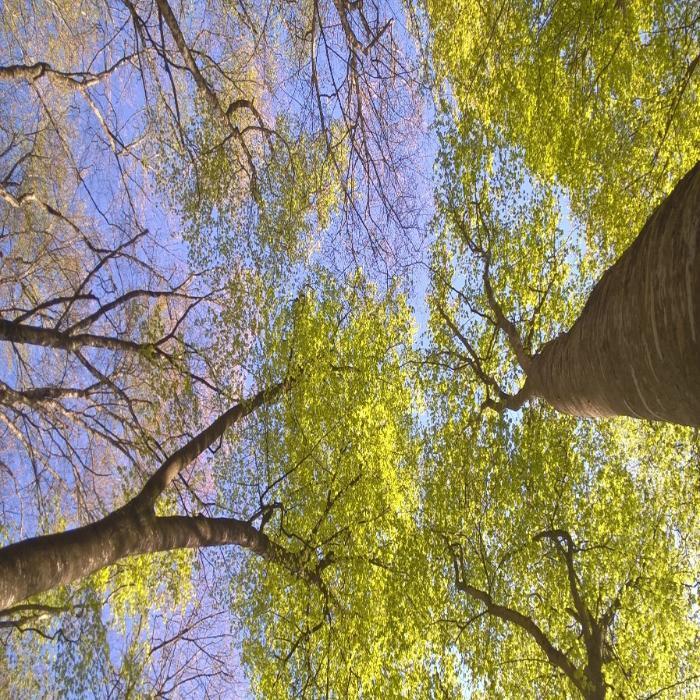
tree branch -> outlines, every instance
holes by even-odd
[[[292,380],[288,379],[260,391],[252,397],[236,404],[222,414],[206,428],[166,459],[159,468],[149,479],[134,500],[138,503],[140,507],[151,508],[158,497],[186,466],[196,459],[201,453],[216,442],[229,427],[261,406],[273,402],[281,396],[283,392],[290,388]]]
[[[522,630],[535,641],[551,663],[562,671],[581,692],[585,694],[585,688],[581,673],[574,665],[565,653],[556,648],[549,640],[540,627],[529,617],[511,608],[495,603],[490,594],[467,583],[463,574],[460,575],[460,566],[453,552],[453,562],[455,573],[455,586],[459,590],[485,605],[488,613],[506,622],[510,622]]]

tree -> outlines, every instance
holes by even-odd
[[[473,128],[474,145],[494,152],[503,145],[517,150],[528,170],[545,181],[554,181],[566,191],[573,215],[583,223],[582,234],[595,255],[590,272],[604,269],[631,244],[652,210],[697,160],[697,137],[700,123],[696,107],[698,95],[697,73],[700,56],[698,16],[693,3],[632,1],[621,4],[598,2],[518,2],[496,5],[465,1],[450,4],[437,0],[426,3],[433,36],[432,53],[439,77],[449,81],[466,131]]]
[[[385,271],[410,233],[413,195],[395,171],[411,153],[407,138],[421,111],[414,59],[388,9],[319,2],[304,5],[211,4],[201,13],[175,2],[115,2],[101,9],[55,4],[31,11],[13,2],[3,5],[2,114],[0,164],[2,207],[2,350],[8,361],[0,392],[2,429],[3,541],[10,542],[99,522],[136,496],[156,465],[255,385],[250,360],[253,347],[262,344],[279,309],[303,287],[307,273],[301,268],[319,248],[343,268],[353,256],[372,264],[371,245],[386,258],[378,266]],[[66,644],[77,669],[112,661],[109,651],[91,656],[89,638],[106,646],[103,620],[96,609],[107,604],[112,621],[141,631],[124,635],[123,662],[112,678],[123,688],[141,687],[133,678],[148,674],[157,655],[144,660],[145,630],[166,637],[170,620],[192,618],[178,607],[187,596],[172,592],[200,566],[199,587],[205,586],[212,567],[204,557],[174,552],[130,559],[1,617],[3,631],[51,636]],[[185,469],[159,504],[159,515],[208,513],[220,496],[211,469]],[[188,656],[175,675],[187,676]],[[62,679],[70,678],[69,664],[62,665]],[[190,640],[163,646],[185,648]],[[222,588],[212,602],[221,607]]]
[[[447,647],[457,645],[468,677],[474,680],[475,697],[534,695],[541,697],[685,697],[698,687],[697,622],[686,614],[695,586],[692,548],[680,532],[696,532],[697,524],[690,494],[697,484],[697,447],[677,441],[681,432],[653,426],[641,431],[611,423],[580,423],[547,410],[530,409],[519,424],[508,425],[492,414],[482,422],[474,422],[467,407],[434,413],[430,489],[426,504],[434,547],[452,567],[452,580],[437,563],[435,594],[443,604],[440,619]],[[653,444],[658,458],[652,459],[648,450]],[[629,468],[642,455],[635,470]]]
[[[235,405],[193,439],[171,455],[148,480],[141,491],[124,506],[96,522],[55,535],[44,535],[7,546],[0,551],[3,567],[0,605],[5,610],[33,595],[73,581],[116,562],[124,557],[182,548],[234,544],[249,547],[258,554],[283,562],[285,558],[281,552],[275,554],[273,545],[247,522],[230,519],[214,519],[202,517],[155,517],[155,501],[181,471],[223,435],[224,431],[240,419],[263,404],[276,398],[286,385],[280,384],[258,393],[246,401]]]
[[[651,216],[635,241],[594,287],[583,309],[569,330],[561,333],[534,352],[529,351],[516,325],[505,314],[494,293],[490,274],[492,254],[478,242],[495,240],[478,203],[476,208],[479,218],[474,235],[461,220],[456,227],[468,247],[483,261],[483,282],[487,304],[494,327],[505,335],[511,351],[526,378],[523,387],[513,396],[501,390],[496,381],[485,373],[474,348],[440,304],[437,309],[468,354],[468,361],[490,387],[495,387],[498,399],[486,402],[492,408],[517,410],[529,399],[541,398],[561,412],[582,417],[630,416],[694,426],[700,425],[700,405],[698,401],[698,310],[700,306],[696,253],[700,227],[700,166],[699,162],[681,181]]]
[[[23,3],[4,3],[0,69],[0,350],[4,358],[0,391],[0,695],[120,696],[403,697],[684,697],[698,690],[698,437],[682,426],[622,419],[582,421],[525,400],[545,362],[532,348],[561,348],[607,305],[629,305],[608,282],[640,262],[639,248],[659,246],[692,199],[673,183],[696,161],[695,13],[684,5],[529,3],[428,5],[429,63],[423,71],[452,80],[436,116],[439,144],[434,227],[422,232],[420,157],[433,146],[420,130],[421,76],[397,7],[369,2],[172,3],[167,0],[117,0],[99,8],[54,2],[28,14]],[[427,319],[407,273],[425,234],[432,236]],[[592,293],[592,281],[629,242],[656,203],[660,206],[642,236]],[[648,325],[621,339],[625,345],[648,333]],[[411,7],[412,29],[424,19]],[[572,134],[567,117],[585,125]]]
[[[444,221],[482,263],[484,306],[493,323],[507,339],[511,353],[528,380],[513,396],[478,369],[497,396],[490,406],[517,409],[530,398],[540,397],[562,412],[583,416],[625,415],[697,426],[700,418],[697,396],[697,310],[698,168],[695,70],[698,62],[698,21],[684,4],[618,7],[593,4],[585,9],[556,2],[539,7],[528,4],[483,9],[433,3],[428,6],[435,35],[434,50],[438,65],[454,89],[459,136],[445,137],[446,183],[442,200]],[[556,319],[559,335],[532,351],[531,341],[504,312],[491,276],[513,262],[493,252],[508,235],[516,240],[521,233],[517,222],[509,232],[491,230],[505,224],[494,211],[489,181],[493,173],[520,158],[528,188],[545,188],[560,201],[567,196],[573,221],[585,230],[587,248],[578,265],[586,275],[599,269],[632,239],[630,228],[640,221],[641,232],[613,266],[607,269],[572,326]],[[455,12],[473,15],[475,20],[463,34],[449,31]],[[496,56],[518,50],[523,58],[494,73]],[[679,175],[685,175],[641,227],[650,210],[638,202],[663,198]],[[469,340],[466,351],[473,365],[483,365]],[[486,29],[490,38],[485,45],[472,39]],[[460,336],[460,329],[442,308],[442,314]],[[551,287],[551,280],[542,287],[540,305]],[[640,62],[645,69],[632,70],[633,62]],[[464,163],[456,166],[449,161],[462,158]]]
[[[380,299],[360,278],[345,297],[332,282],[322,282],[323,297],[310,291],[279,318],[278,344],[271,351],[269,375],[282,374],[283,379],[232,407],[167,458],[132,499],[100,520],[82,527],[15,543],[0,549],[3,616],[49,609],[42,602],[22,604],[24,599],[112,565],[123,557],[176,549],[234,544],[251,551],[274,568],[259,569],[252,563],[248,580],[260,590],[244,604],[259,607],[268,596],[276,601],[272,609],[295,627],[303,620],[317,619],[291,643],[287,661],[322,627],[337,628],[333,652],[329,645],[326,655],[342,655],[363,639],[384,611],[373,610],[373,616],[354,619],[359,600],[382,595],[385,588],[395,596],[398,592],[382,569],[403,531],[410,530],[415,494],[412,490],[416,453],[410,442],[412,393],[402,366],[402,349],[410,345],[410,323],[406,307],[399,294]],[[233,470],[232,479],[245,478],[216,509],[247,513],[247,517],[159,516],[157,499],[191,463],[217,441],[226,440],[226,461],[245,454],[245,441],[231,437],[230,428],[264,410],[270,415],[261,419],[261,436],[251,427],[254,463]],[[356,655],[352,667],[335,662],[323,673],[327,683],[345,682],[349,667],[365,682],[378,683],[376,661],[378,650],[399,631],[378,635],[367,651]],[[415,633],[397,659],[419,657],[422,641]],[[277,645],[288,646],[288,636],[274,642],[275,633],[267,629],[266,654]],[[285,596],[290,580],[303,582],[305,595]],[[367,566],[377,566],[378,573],[366,580]],[[273,680],[263,674],[259,681],[263,689]],[[220,487],[225,495],[226,475],[222,473]]]
[[[699,351],[697,331],[700,305],[698,242],[700,238],[700,161],[680,182],[652,215],[634,243],[612,267],[607,270],[592,292],[581,314],[568,332],[550,341],[533,357],[528,370],[534,395],[541,396],[557,409],[574,415],[591,416],[625,415],[695,426],[700,425],[700,407],[698,403]]]

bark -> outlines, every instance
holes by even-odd
[[[622,415],[694,426],[700,426],[700,165],[699,161],[651,215],[637,238],[614,265],[604,273],[572,328],[548,343],[532,359],[526,371],[533,394],[542,398],[559,411],[576,416],[599,417]]]
[[[11,64],[13,65],[0,66],[0,80],[26,80],[31,82],[43,76],[50,67],[48,63],[41,62],[30,65]]]
[[[140,510],[132,503],[89,525],[59,533],[27,539],[0,549],[0,611],[31,596],[71,582],[88,575],[125,557],[183,548],[218,546],[232,544],[246,548],[266,558],[289,565],[285,558],[291,556],[274,545],[266,535],[247,522],[229,518],[183,517],[155,517],[152,511]]]
[[[113,65],[101,71],[95,73],[87,71],[65,71],[59,70],[45,62],[38,62],[30,65],[22,64],[13,64],[0,66],[0,81],[17,81],[24,80],[32,83],[45,75],[67,86],[83,89],[94,85],[113,73],[119,67],[132,59],[135,55],[128,55],[120,59]]]

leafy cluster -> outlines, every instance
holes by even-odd
[[[570,198],[572,211],[584,223],[587,242],[608,263],[630,244],[654,205],[694,163],[700,130],[696,73],[700,48],[697,14],[691,2],[558,2],[479,3],[431,1],[426,4],[434,34],[433,55],[439,74],[449,80],[462,123],[474,130],[487,150],[501,144],[518,150],[532,174],[563,187]]]

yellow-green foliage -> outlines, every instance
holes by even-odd
[[[345,292],[329,281],[322,281],[320,292],[310,291],[300,298],[282,324],[284,332],[272,364],[291,367],[301,378],[287,398],[267,417],[264,462],[267,483],[279,481],[267,499],[284,504],[267,526],[267,533],[312,564],[325,557],[330,563],[320,573],[328,594],[265,562],[252,559],[247,566],[250,587],[240,591],[238,602],[249,630],[245,648],[255,690],[262,698],[291,697],[302,693],[311,696],[328,691],[332,697],[411,697],[417,687],[426,683],[427,660],[438,653],[421,623],[419,578],[413,569],[419,538],[415,529],[419,494],[416,470],[418,448],[411,423],[422,402],[407,372],[406,352],[412,341],[411,319],[404,299],[393,291],[384,299],[358,275]]]
[[[426,510],[436,537],[435,546],[450,560],[447,544],[460,551],[469,584],[491,593],[494,601],[532,617],[556,648],[564,651],[581,670],[587,663],[579,624],[571,611],[574,607],[564,558],[554,543],[536,536],[546,530],[567,530],[578,547],[574,559],[579,589],[592,614],[599,618],[613,605],[616,611],[607,638],[611,649],[603,672],[614,697],[644,697],[678,682],[678,698],[693,689],[692,669],[698,669],[698,621],[692,616],[695,574],[698,565],[697,516],[691,494],[698,488],[697,444],[687,430],[663,426],[641,426],[635,421],[581,422],[535,407],[512,425],[495,418],[475,423],[468,413],[454,410],[449,418],[436,416],[433,433],[433,461],[426,466],[428,489]],[[448,585],[444,591],[445,619],[469,672],[483,690],[476,697],[517,697],[564,698],[578,695],[563,674],[552,666],[533,639],[515,626],[488,615],[478,617],[484,606]]]
[[[174,204],[181,211],[186,227],[186,236],[192,247],[193,255],[207,262],[229,260],[238,263],[243,258],[259,264],[261,257],[269,262],[278,258],[286,264],[308,261],[340,202],[342,189],[335,161],[328,156],[326,139],[321,136],[312,136],[300,130],[284,117],[279,117],[274,125],[274,136],[265,142],[265,160],[255,159],[257,197],[250,200],[243,167],[251,168],[235,141],[228,137],[216,120],[196,125],[195,136],[201,155],[194,177],[182,179],[167,171],[163,178]],[[334,158],[343,158],[343,147],[337,145]],[[329,132],[332,139],[337,130],[334,126]],[[180,167],[176,159],[170,167]]]
[[[457,104],[459,119],[482,138],[488,151],[499,143],[522,151],[526,166],[538,177],[563,185],[570,197],[574,213],[585,222],[589,238],[610,258],[629,245],[654,206],[695,162],[700,154],[700,107],[698,100],[700,33],[695,2],[572,0],[493,2],[427,0],[427,7],[433,36],[432,51],[440,76],[448,81]]]

